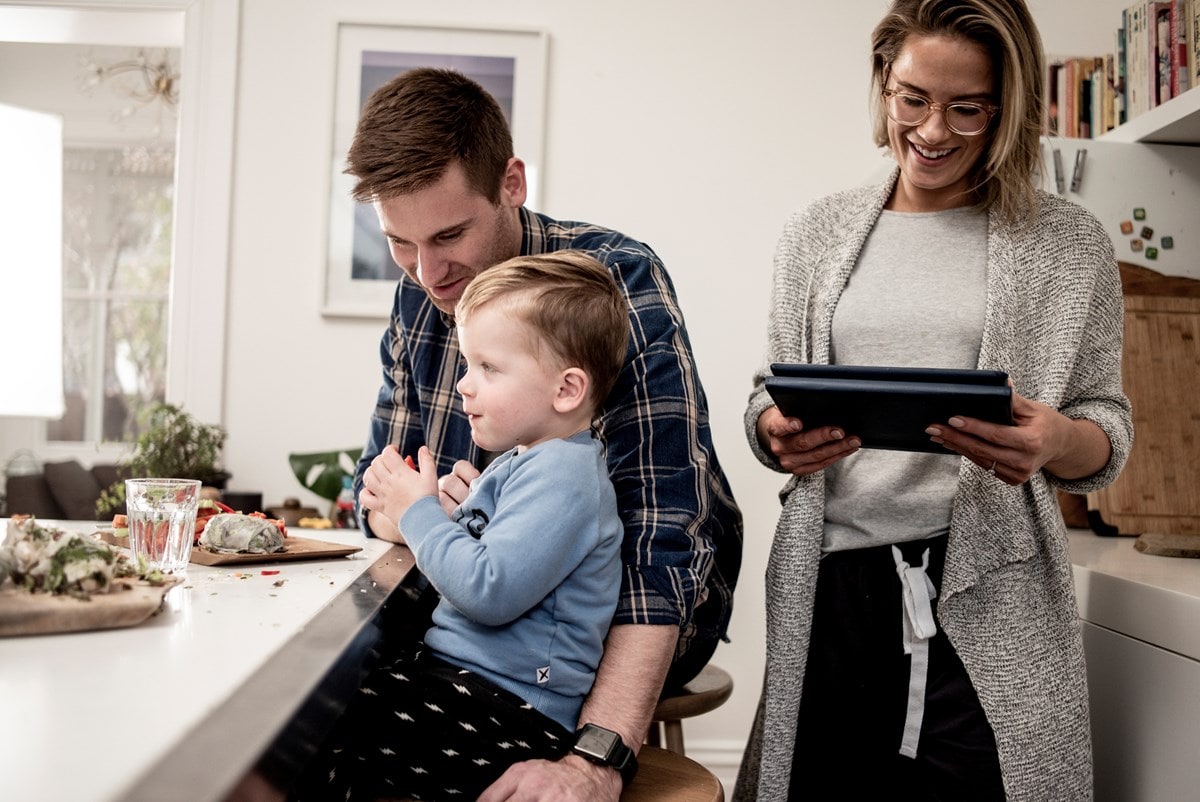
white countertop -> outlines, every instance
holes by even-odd
[[[351,530],[302,531],[304,537],[363,547],[359,553],[334,559],[223,567],[190,566],[185,583],[167,592],[163,610],[145,623],[127,629],[0,639],[0,783],[5,798],[26,802],[71,800],[106,802],[150,793],[138,786],[147,775],[171,783],[175,774],[162,764],[211,754],[215,749],[175,752],[198,730],[209,741],[216,740],[203,727],[238,691],[255,686],[255,678],[285,646],[294,647],[314,618],[341,602],[334,634],[306,647],[302,663],[272,674],[287,676],[288,688],[268,688],[270,709],[248,711],[240,718],[251,725],[219,734],[224,765],[191,767],[192,774],[216,785],[228,784],[247,770],[337,657],[412,564],[410,552]],[[190,783],[179,798],[208,799]],[[61,523],[63,528],[94,532],[90,525]],[[237,704],[248,704],[243,692]]]
[[[1088,530],[1074,529],[1069,532],[1070,557],[1074,567],[1075,584],[1081,619],[1155,645],[1193,659],[1200,660],[1200,559],[1147,555],[1135,549],[1136,538],[1123,536],[1109,537],[1096,535]]]

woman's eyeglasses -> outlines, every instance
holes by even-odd
[[[936,103],[921,95],[885,88],[882,92],[885,102],[885,107],[888,117],[899,124],[907,126],[916,126],[924,123],[935,110],[942,111],[947,128],[960,135],[969,136],[977,135],[985,131],[991,119],[1000,110],[994,106],[968,102]]]

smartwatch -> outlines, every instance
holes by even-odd
[[[575,741],[571,751],[594,763],[615,768],[620,772],[624,786],[628,787],[637,772],[638,766],[635,754],[616,732],[588,723],[577,731]]]

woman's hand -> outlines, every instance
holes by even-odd
[[[418,452],[418,470],[414,470],[399,453],[395,445],[388,445],[374,459],[363,475],[363,488],[359,496],[360,505],[370,510],[380,512],[389,520],[398,523],[411,505],[424,496],[438,497],[438,486],[435,462],[429,449],[423,445]]]
[[[925,430],[933,442],[965,457],[1009,485],[1020,485],[1043,468],[1060,478],[1069,480],[1089,476],[1101,470],[1111,458],[1111,444],[1103,431],[1092,421],[1068,418],[1049,406],[1023,397],[1013,390],[1013,426],[996,424],[969,417],[953,417],[945,424],[933,424]]]
[[[807,431],[803,430],[802,419],[784,416],[777,406],[766,409],[759,417],[756,426],[758,440],[763,449],[774,455],[783,469],[797,476],[805,476],[819,471],[856,452],[861,447],[861,440],[855,436],[846,437],[842,430],[833,426],[822,427]]]

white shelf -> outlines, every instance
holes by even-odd
[[[1098,141],[1133,143],[1200,145],[1200,87],[1196,87],[1141,115],[1098,138]]]

